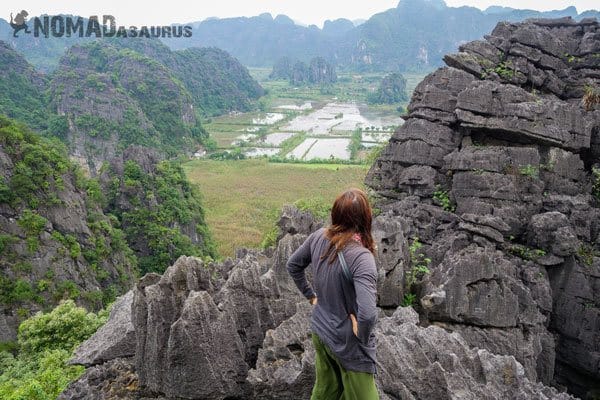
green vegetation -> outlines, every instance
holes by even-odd
[[[5,43],[0,43],[0,65],[2,65],[2,70],[0,73],[0,114],[6,115],[11,118],[14,118],[27,124],[31,128],[37,129],[43,131],[47,129],[50,115],[46,107],[46,99],[42,88],[45,83],[45,79],[40,75],[30,66],[24,58],[11,47]]]
[[[596,166],[595,166],[593,167],[592,168],[592,194],[599,202],[600,200],[600,167]]]
[[[588,267],[592,266],[594,261],[594,257],[599,257],[600,253],[595,249],[593,245],[587,244],[581,244],[577,251],[577,255],[580,260]]]
[[[263,159],[250,159],[238,161],[225,161],[195,160],[182,165],[191,182],[201,188],[203,203],[206,214],[206,221],[213,235],[218,248],[218,254],[223,257],[233,256],[235,248],[244,247],[257,247],[263,242],[263,246],[268,245],[270,241],[262,241],[269,234],[273,243],[274,227],[283,205],[296,203],[299,199],[308,199],[297,203],[300,207],[309,209],[323,215],[338,194],[349,187],[363,187],[363,181],[367,171],[365,166],[326,164],[293,164],[271,163]]]
[[[415,305],[416,303],[417,297],[415,294],[411,293],[406,293],[404,296],[400,305],[402,307],[411,307]]]
[[[16,223],[22,230],[25,237],[6,234],[0,234],[0,303],[13,307],[20,307],[19,318],[26,317],[30,307],[35,304],[49,307],[64,298],[85,299],[93,295],[83,291],[71,281],[54,281],[53,269],[65,262],[66,257],[83,263],[82,255],[103,288],[99,300],[89,305],[99,308],[113,299],[116,294],[129,284],[136,262],[123,237],[123,233],[114,225],[117,221],[111,221],[101,214],[99,206],[103,201],[102,192],[97,181],[85,178],[80,170],[68,160],[64,145],[57,140],[42,137],[9,119],[0,116],[0,146],[15,167],[5,173],[5,179],[0,179],[0,203],[12,208],[16,214]],[[64,192],[67,187],[75,186],[77,191],[86,191],[88,196],[84,198],[86,209],[83,217],[92,234],[91,236],[62,233],[47,220],[47,208],[42,206],[54,205],[62,206],[61,195],[72,196],[71,192]],[[40,236],[45,230],[54,241],[61,245],[45,267],[49,276],[40,276],[40,271],[34,271],[33,265],[39,265]],[[127,272],[124,266],[119,266],[118,277],[109,277],[105,266],[106,260],[123,255],[127,265]],[[109,288],[115,278],[120,280],[114,289]],[[21,251],[24,243],[27,252]]]
[[[350,160],[354,160],[358,159],[359,151],[363,149],[362,143],[362,130],[360,129],[356,129],[352,134],[349,145],[350,156]]]
[[[534,261],[538,258],[546,255],[546,251],[542,249],[537,249],[531,248],[527,246],[519,244],[512,244],[508,249],[509,252],[525,260],[530,260]]]
[[[583,100],[584,108],[588,111],[594,110],[595,106],[600,104],[600,88],[596,86],[586,85],[584,88],[584,95]]]
[[[334,66],[321,57],[312,58],[308,65],[301,61],[297,60],[292,60],[287,57],[283,57],[274,64],[273,69],[269,77],[271,79],[284,79],[289,81],[294,86],[310,84],[310,85],[321,84],[328,84],[336,82],[337,78]]]
[[[77,378],[83,372],[84,368],[80,366],[68,366],[67,362],[74,348],[90,336],[106,321],[107,315],[106,311],[96,314],[86,312],[83,308],[77,307],[73,301],[69,300],[62,303],[49,313],[45,314],[40,313],[22,322],[19,328],[17,343],[0,351],[0,397],[4,400],[53,400],[65,389],[69,382]]]
[[[443,189],[442,187],[438,185],[433,195],[433,199],[446,211],[451,212],[455,211],[456,207],[450,200],[448,191]]]
[[[46,108],[44,95],[40,95],[40,89],[33,81],[35,73],[31,70],[25,73],[20,74],[10,69],[10,67],[4,67],[8,69],[4,77],[0,72],[0,113],[28,124],[32,128],[43,130],[48,129],[48,119],[50,114]],[[7,55],[0,52],[0,65],[6,66],[13,65],[9,61],[5,60],[6,56]],[[43,81],[42,78],[37,78],[41,85]]]
[[[0,202],[16,206],[20,204],[25,204],[33,209],[37,208],[40,201],[52,201],[55,197],[55,192],[63,187],[63,174],[73,168],[68,160],[64,146],[57,141],[43,138],[29,130],[24,126],[0,115],[0,145],[13,160],[14,166],[13,173],[8,182],[0,182]]]
[[[179,163],[175,161],[161,161],[151,173],[146,173],[133,159],[125,162],[123,176],[113,176],[113,183],[108,198],[108,209],[115,213],[123,227],[127,241],[138,255],[138,263],[141,273],[162,272],[181,255],[207,256],[216,257],[212,242],[204,221],[204,213],[198,194],[188,181]],[[181,227],[187,226],[196,230],[201,237],[200,243],[193,243],[190,237],[183,233]],[[131,206],[122,210],[116,203],[125,199]]]
[[[367,97],[367,101],[372,104],[392,104],[409,101],[409,98],[406,89],[407,83],[406,79],[399,73],[392,73],[383,77],[378,89]]]
[[[421,250],[422,246],[423,246],[418,237],[414,237],[409,247],[410,260],[411,268],[406,279],[406,287],[410,290],[413,288],[414,284],[418,282],[424,275],[430,273],[429,266],[431,259],[426,257],[425,255]]]
[[[265,80],[264,76],[269,74],[270,69],[251,68],[250,73],[260,80],[261,85],[265,88],[266,94],[261,100],[266,106],[270,107],[302,101],[311,101],[315,105],[329,101],[334,97],[339,101],[353,101],[366,102],[369,94],[376,90],[386,74],[379,72],[359,73],[339,72],[336,84],[308,85],[295,87],[285,80]],[[425,77],[426,73],[416,72],[406,72],[402,74],[406,80],[406,92],[411,93],[419,82]],[[370,109],[382,111],[389,113],[397,113],[398,104],[371,104]],[[403,107],[408,102],[402,102]]]
[[[508,61],[503,61],[498,64],[493,70],[493,72],[497,73],[500,77],[506,80],[510,79],[514,76],[515,72],[513,68],[512,63]]]
[[[539,174],[539,168],[535,166],[528,164],[524,166],[520,166],[518,170],[521,175],[526,176],[532,178],[538,178]]]
[[[304,211],[309,211],[312,215],[318,219],[325,221],[329,219],[333,202],[327,202],[321,197],[314,197],[307,199],[301,199],[297,200],[294,204],[299,210]]]

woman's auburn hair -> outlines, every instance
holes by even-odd
[[[321,256],[321,260],[329,257],[329,264],[333,263],[339,251],[341,251],[356,233],[360,234],[362,245],[374,254],[375,252],[375,245],[371,234],[372,216],[371,208],[366,194],[360,189],[353,188],[347,190],[342,193],[335,199],[331,212],[331,225],[325,229],[325,236],[330,240],[330,244],[326,252]]]

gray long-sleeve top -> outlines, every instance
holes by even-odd
[[[377,318],[376,297],[376,282],[377,272],[374,258],[370,251],[356,242],[350,241],[342,251],[348,267],[353,277],[353,284],[344,278],[339,260],[336,258],[332,264],[328,264],[328,258],[321,259],[331,242],[325,237],[325,229],[323,228],[311,234],[299,248],[292,254],[287,263],[287,269],[299,289],[307,299],[317,294],[318,302],[311,316],[311,328],[338,358],[344,368],[353,371],[375,373],[375,340],[373,330]],[[309,285],[305,273],[306,266],[313,263],[313,288]],[[358,337],[353,334],[349,313],[355,314],[358,322]]]

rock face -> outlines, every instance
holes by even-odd
[[[134,357],[136,344],[134,327],[131,319],[132,315],[133,291],[129,291],[124,295],[118,298],[112,306],[108,321],[91,337],[78,347],[69,363],[79,365],[90,366],[104,363],[106,361],[118,358]]]
[[[583,398],[600,389],[600,306],[597,290],[600,280],[598,236],[600,228],[597,191],[590,190],[598,182],[592,171],[599,159],[600,107],[585,108],[582,102],[587,88],[600,86],[600,26],[596,20],[574,21],[567,18],[556,20],[534,20],[519,24],[500,23],[487,38],[460,46],[459,53],[445,56],[446,66],[429,75],[416,87],[404,126],[397,131],[368,174],[367,182],[380,196],[380,208],[391,217],[387,223],[404,223],[404,236],[420,238],[423,253],[431,259],[430,272],[414,290],[420,300],[421,319],[459,333],[472,346],[515,357],[522,364],[527,378],[566,387]]]
[[[458,54],[445,57],[449,66],[432,73],[418,86],[410,104],[406,124],[397,131],[368,174],[367,183],[375,190],[381,214],[374,220],[373,231],[378,249],[378,301],[381,311],[376,330],[378,353],[377,385],[382,399],[573,399],[571,394],[590,399],[599,388],[600,282],[598,187],[593,171],[600,131],[600,110],[583,108],[584,87],[600,85],[600,26],[596,21],[563,19],[499,25],[486,40],[463,45]],[[268,251],[239,250],[236,259],[207,265],[194,257],[182,257],[162,275],[148,274],[136,286],[132,308],[136,347],[134,359],[117,359],[92,367],[66,390],[62,398],[81,398],[87,392],[99,399],[141,397],[157,399],[308,399],[314,379],[314,353],[309,334],[310,307],[285,272],[285,261],[309,234],[323,225],[307,213],[285,207],[279,226],[281,230],[276,249]],[[132,383],[130,392],[121,391],[128,375]],[[414,300],[416,310],[399,306]]]

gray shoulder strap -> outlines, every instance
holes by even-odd
[[[345,279],[350,283],[353,283],[353,277],[348,267],[345,259],[343,255],[342,251],[338,251],[337,255],[342,267],[342,271]]]

